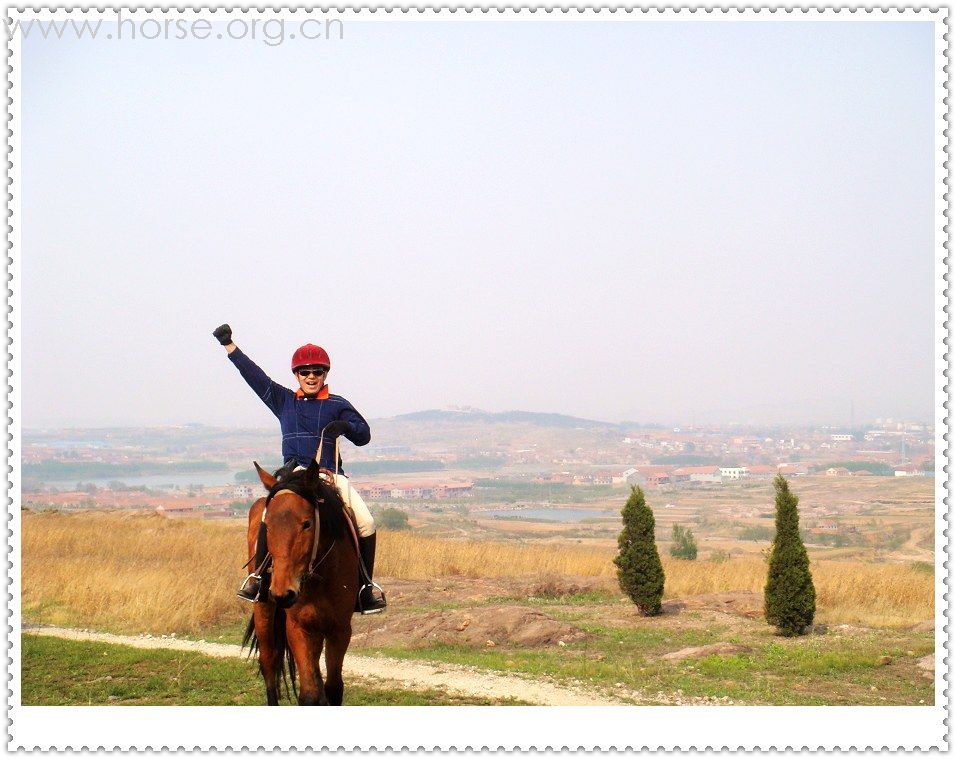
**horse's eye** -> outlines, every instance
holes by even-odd
[[[312,525],[312,524],[311,520],[305,520],[303,524],[303,528],[304,530],[309,529]]]

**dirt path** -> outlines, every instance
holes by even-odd
[[[910,536],[906,542],[901,546],[900,551],[907,550],[911,551],[916,560],[925,560],[932,561],[934,557],[933,551],[919,546],[918,543],[934,533],[935,528],[916,528],[911,531]]]
[[[345,661],[347,674],[372,682],[380,682],[415,690],[433,689],[460,696],[478,696],[493,699],[514,699],[537,705],[591,705],[602,706],[634,703],[589,692],[584,686],[578,687],[561,686],[545,681],[527,679],[517,675],[496,673],[463,666],[443,663],[419,663],[384,657],[371,657],[348,654]],[[25,634],[43,635],[81,641],[91,641],[125,645],[137,648],[189,651],[219,658],[233,658],[247,655],[238,645],[211,643],[164,637],[158,638],[146,635],[127,636],[56,627],[25,627],[21,630]]]

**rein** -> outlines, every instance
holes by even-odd
[[[326,482],[334,487],[336,486],[335,477],[338,473],[340,457],[340,446],[338,436],[334,440],[334,470],[325,469],[320,467],[320,475]],[[319,443],[315,457],[316,462],[321,463],[324,440],[324,429],[320,432]]]

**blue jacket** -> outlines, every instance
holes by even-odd
[[[274,382],[250,359],[237,348],[227,356],[235,365],[246,382],[279,420],[282,434],[282,457],[286,464],[293,460],[303,466],[308,466],[316,455],[321,430],[332,421],[343,420],[349,423],[352,429],[343,435],[357,446],[365,446],[370,440],[370,426],[348,401],[340,396],[329,394],[327,386],[314,398],[306,398],[301,390],[295,392]],[[334,460],[335,440],[325,437],[320,466],[335,471],[341,471]]]

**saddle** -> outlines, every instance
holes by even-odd
[[[361,557],[361,554],[359,546],[357,524],[354,513],[349,504],[347,499],[343,499],[343,509],[349,529],[349,531],[353,546],[359,559],[360,568],[364,577],[368,580],[368,574]],[[335,480],[335,472],[325,468],[320,468],[319,473],[320,477],[329,485],[337,490],[337,484]]]

